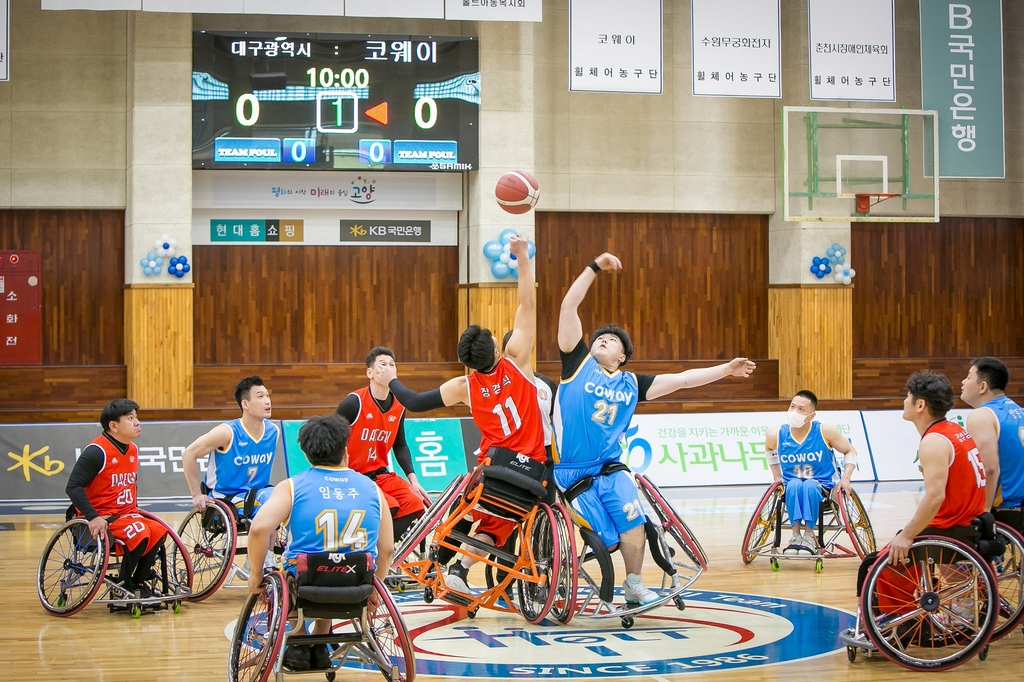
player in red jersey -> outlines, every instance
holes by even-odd
[[[122,560],[120,578],[126,590],[139,592],[141,597],[153,596],[142,583],[150,579],[159,546],[166,532],[163,525],[138,513],[137,494],[138,448],[133,442],[142,433],[137,414],[138,405],[129,399],[117,399],[105,406],[99,419],[104,431],[83,450],[70,475],[66,490],[77,514],[86,518],[93,537],[99,538],[108,532],[126,546],[129,555]]]
[[[396,397],[409,411],[418,412],[461,404],[468,405],[475,423],[481,431],[481,443],[477,452],[478,464],[495,448],[505,449],[541,462],[546,460],[542,415],[538,403],[538,394],[530,361],[536,337],[536,295],[533,274],[528,255],[528,240],[519,234],[510,240],[510,251],[518,263],[518,307],[511,336],[507,343],[503,357],[497,340],[489,330],[473,324],[462,333],[458,346],[459,359],[472,373],[451,379],[435,390],[419,394],[407,388],[396,378],[388,385]],[[475,538],[493,546],[503,546],[515,527],[514,522],[475,511],[477,523]],[[448,569],[447,583],[457,591],[470,592],[466,581],[467,570],[477,560],[471,555],[465,555]]]
[[[351,423],[351,434],[347,445],[348,467],[371,478],[384,493],[394,522],[394,538],[399,539],[425,509],[424,500],[429,500],[428,494],[417,480],[410,451],[406,441],[404,425],[404,408],[391,393],[387,383],[396,376],[396,363],[393,350],[379,345],[371,350],[366,359],[368,386],[351,393],[338,405],[337,412]],[[397,462],[407,476],[408,480],[389,470],[389,453],[393,451]]]
[[[952,388],[945,376],[929,372],[913,374],[908,381],[903,418],[913,423],[922,437],[919,448],[920,467],[923,473],[925,490],[917,509],[910,520],[891,542],[889,552],[890,562],[894,564],[907,558],[910,546],[918,534],[939,535],[974,544],[977,531],[970,523],[986,511],[986,484],[985,469],[974,440],[967,431],[957,424],[946,420],[946,414],[954,405]]]

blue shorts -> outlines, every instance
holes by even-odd
[[[225,496],[220,494],[215,491],[211,491],[209,496],[223,501],[230,505],[234,505],[239,517],[242,517],[244,509],[244,503],[247,493],[241,493],[230,496]],[[273,487],[266,487],[258,490],[255,496],[252,513],[254,519],[260,507],[268,500],[273,491]]]
[[[593,485],[574,499],[569,505],[576,523],[595,532],[608,548],[618,544],[620,535],[646,523],[646,517],[640,502],[636,486],[631,476],[625,471],[617,471],[607,476],[595,476]]]

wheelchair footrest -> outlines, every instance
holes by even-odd
[[[474,601],[472,599],[457,592],[451,591],[447,591],[441,598],[448,602],[468,609]]]
[[[286,642],[290,645],[308,645],[329,644],[331,645],[362,642],[365,639],[358,633],[353,632],[349,633],[336,633],[321,635],[289,635]]]

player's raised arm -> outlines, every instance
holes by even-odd
[[[565,353],[573,351],[583,335],[582,324],[578,314],[578,308],[601,270],[618,271],[622,269],[622,265],[619,259],[608,252],[602,254],[584,269],[566,292],[561,305],[558,329],[558,342],[560,350]]]
[[[518,264],[518,295],[519,303],[514,321],[513,332],[504,350],[506,356],[516,364],[530,379],[534,378],[530,360],[536,340],[536,292],[534,275],[529,259],[527,238],[517,235],[512,238],[509,245],[511,254],[515,256]]]
[[[657,375],[647,392],[647,399],[652,400],[679,390],[692,388],[712,383],[728,376],[747,378],[755,370],[756,364],[746,358],[735,358],[730,362],[710,367],[688,370],[678,373]]]
[[[465,375],[448,380],[437,389],[418,393],[406,387],[396,378],[391,380],[388,385],[398,402],[411,412],[424,412],[443,407],[466,403],[468,395],[468,388]]]
[[[211,501],[209,497],[202,493],[199,468],[197,460],[201,457],[219,450],[224,451],[231,445],[233,437],[231,427],[223,423],[218,425],[186,447],[182,454],[182,466],[194,505],[202,511]]]

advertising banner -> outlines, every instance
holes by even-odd
[[[903,420],[901,411],[865,411],[861,413],[870,439],[878,480],[920,480],[922,476],[917,464],[917,454],[921,436],[910,422]],[[967,416],[972,410],[951,410],[947,415],[947,419],[965,427]]]

